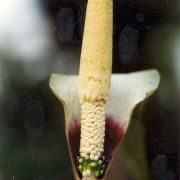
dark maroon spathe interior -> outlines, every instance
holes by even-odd
[[[111,161],[113,157],[113,155],[117,149],[118,145],[119,146],[122,139],[124,135],[124,129],[116,119],[111,116],[106,116],[106,121],[105,136],[105,140],[104,149],[105,149],[104,153],[106,160],[106,167],[108,166]],[[77,120],[73,120],[70,125],[68,131],[68,137],[70,149],[72,155],[73,160],[76,166],[77,163],[77,156],[79,155],[80,137],[80,125],[78,121]]]

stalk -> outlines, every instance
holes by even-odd
[[[105,167],[104,162],[105,158],[103,155],[104,149],[105,127],[105,107],[109,96],[111,80],[112,60],[112,24],[113,20],[112,11],[112,0],[89,0],[87,6],[85,26],[81,56],[80,67],[80,71],[79,94],[79,98],[81,106],[81,129],[80,150],[79,148],[80,155],[78,158],[78,168],[84,179],[94,179],[99,177],[104,174]]]

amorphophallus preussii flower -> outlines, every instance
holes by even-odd
[[[142,101],[150,95],[157,89],[160,79],[159,73],[155,70],[149,70],[140,72],[117,75],[111,75],[112,59],[112,0],[89,0],[87,7],[86,18],[82,50],[81,55],[80,72],[79,76],[71,75],[72,76],[52,74],[50,81],[50,87],[59,100],[60,100],[64,107],[66,123],[66,132],[68,145],[74,173],[75,179],[93,180],[94,179],[105,179],[114,155],[119,146],[122,139],[128,127],[133,110],[138,103]]]

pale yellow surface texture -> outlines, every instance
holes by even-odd
[[[104,100],[106,101],[109,95],[110,85],[111,80],[112,58],[112,25],[113,21],[112,14],[112,0],[89,0],[88,3],[86,14],[85,28],[84,33],[82,50],[81,54],[80,73],[80,81],[79,92],[80,100],[82,103],[85,99],[92,102],[95,100]]]

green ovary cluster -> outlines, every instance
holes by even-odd
[[[82,175],[83,176],[90,176],[92,172],[96,178],[97,178],[103,175],[105,171],[105,157],[103,156],[97,160],[93,160],[85,158],[81,156],[79,156],[77,157],[78,165],[77,163],[78,167],[77,165],[78,170]]]

